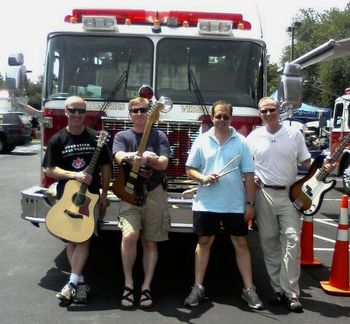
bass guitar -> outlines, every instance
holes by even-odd
[[[336,180],[332,180],[327,182],[325,180],[328,175],[328,172],[325,166],[322,166],[324,160],[324,156],[317,156],[313,162],[307,174],[302,178],[297,181],[290,187],[289,196],[295,208],[303,214],[308,216],[314,215],[320,209],[325,193],[331,190],[336,185]],[[346,136],[345,136],[335,151],[328,160],[331,163],[335,163],[350,142],[350,133]]]
[[[124,201],[136,206],[141,206],[144,204],[147,197],[146,181],[151,176],[151,170],[148,171],[136,164],[131,165],[127,161],[123,161],[120,166],[119,173],[112,186],[112,190],[117,197]],[[140,156],[145,152],[147,143],[153,123],[159,120],[160,111],[167,112],[172,108],[172,103],[170,99],[163,97],[161,97],[151,109],[151,113],[147,120],[147,122],[137,151]]]
[[[46,226],[49,232],[56,237],[66,240],[70,242],[79,243],[86,241],[92,236],[95,227],[94,210],[95,206],[99,198],[98,194],[93,194],[88,191],[88,185],[75,180],[68,180],[65,186],[63,194],[60,200],[50,208],[46,217]],[[91,160],[86,170],[88,174],[92,175],[96,166],[100,152],[108,137],[108,133],[105,131],[101,131],[98,136],[97,145]]]

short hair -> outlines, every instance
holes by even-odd
[[[271,97],[266,97],[268,96],[261,98],[258,103],[258,107],[261,108],[261,107],[265,102],[269,102],[274,104],[278,110],[278,108],[280,108],[278,101]]]
[[[232,116],[233,108],[231,104],[223,100],[219,100],[215,102],[214,102],[213,106],[212,104],[211,115],[214,116],[214,113],[216,106],[221,105],[228,107],[229,109],[230,116]]]
[[[68,108],[71,104],[76,102],[83,103],[84,105],[84,109],[86,109],[86,102],[82,97],[78,96],[72,96],[68,97],[65,101],[65,108]]]
[[[148,99],[141,97],[138,97],[131,99],[128,104],[128,108],[129,110],[133,107],[132,106],[139,104],[143,105],[144,107],[148,107],[149,101]]]

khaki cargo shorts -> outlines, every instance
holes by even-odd
[[[148,193],[146,202],[142,207],[135,206],[121,200],[120,207],[119,226],[121,227],[123,235],[126,235],[137,230],[141,230],[141,237],[147,240],[156,242],[168,240],[168,233],[170,229],[170,217],[168,212],[167,199],[167,194],[160,183],[160,185]]]

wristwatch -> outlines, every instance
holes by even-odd
[[[254,207],[255,203],[251,201],[247,201],[246,204],[251,206]]]

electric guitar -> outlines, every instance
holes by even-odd
[[[289,196],[295,208],[303,214],[308,216],[314,215],[320,209],[325,193],[331,190],[336,185],[336,180],[332,180],[327,182],[325,180],[328,175],[328,173],[325,166],[321,167],[325,156],[317,156],[313,162],[307,174],[302,178],[297,181],[290,187]],[[329,163],[335,163],[350,142],[350,133],[345,136],[335,151],[329,159]]]
[[[79,243],[86,241],[91,237],[94,231],[95,224],[94,213],[94,209],[99,197],[97,194],[93,194],[88,191],[88,185],[75,180],[68,180],[65,186],[63,194],[60,200],[50,208],[46,217],[46,226],[49,232],[56,237],[61,238],[70,242]],[[86,170],[88,174],[92,175],[96,166],[100,152],[108,137],[108,133],[105,131],[101,131],[98,136],[97,145],[90,162]]]
[[[122,161],[119,169],[119,173],[112,186],[112,190],[117,197],[124,201],[136,206],[141,206],[145,203],[147,196],[146,180],[151,176],[151,170],[146,170],[138,165],[134,164],[132,165],[125,161]],[[151,108],[152,111],[148,119],[137,151],[140,156],[144,153],[151,129],[153,123],[159,120],[159,116],[160,110],[164,110],[164,100],[171,100],[163,97]]]

